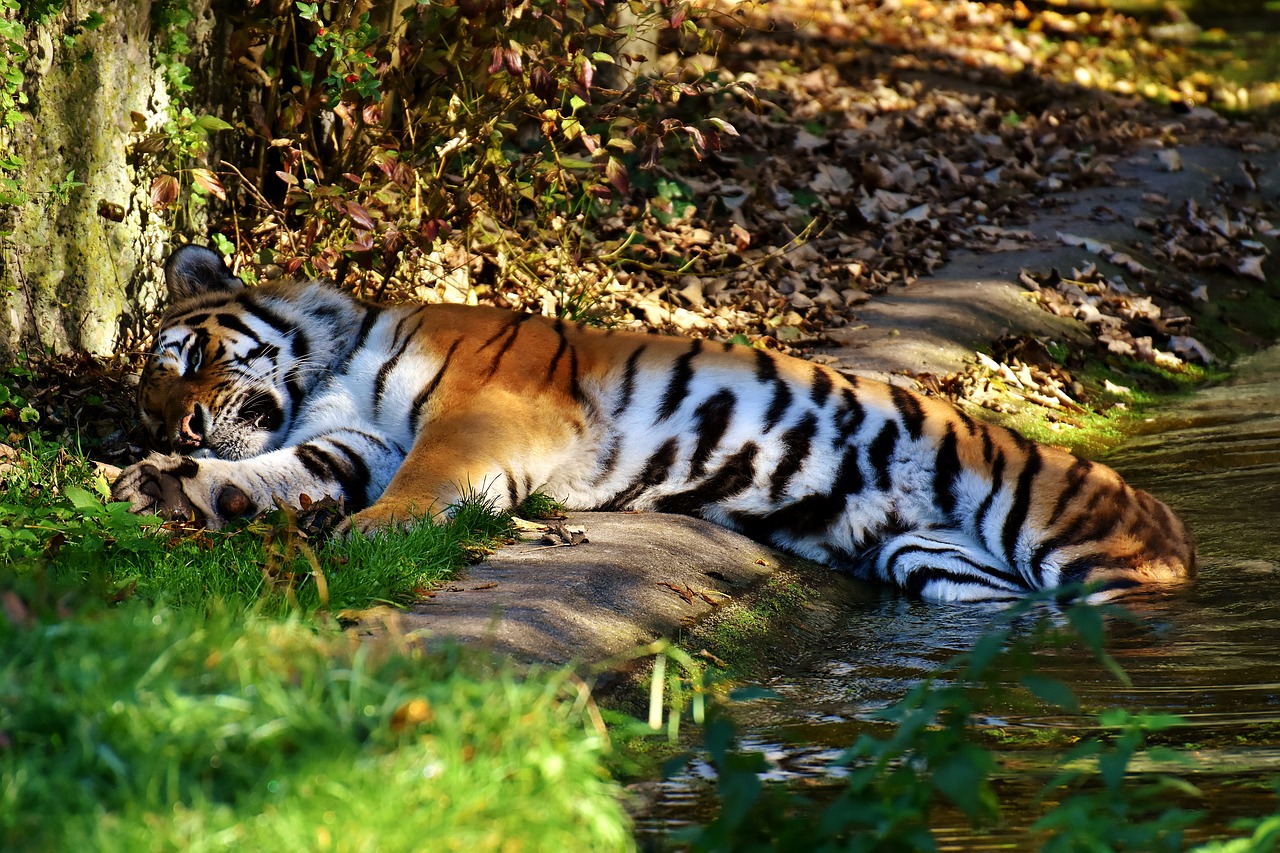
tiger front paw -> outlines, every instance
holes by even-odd
[[[389,501],[378,501],[373,505],[346,518],[336,531],[339,536],[347,536],[354,534],[370,537],[379,533],[406,530],[425,520],[429,520],[433,517],[432,513],[417,510],[415,505],[393,503]]]
[[[200,499],[210,489],[202,482],[200,462],[188,457],[155,454],[126,469],[115,482],[112,491],[112,500],[128,502],[133,513],[154,513],[168,520],[189,522],[198,526],[217,529],[231,519],[253,514],[255,510],[249,497],[243,490],[232,484],[224,484],[217,491],[212,502]]]

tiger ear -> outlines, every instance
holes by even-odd
[[[244,283],[227,267],[219,254],[207,248],[193,245],[187,245],[179,248],[171,254],[165,265],[165,276],[171,304],[202,294],[221,291],[230,292],[244,287]]]

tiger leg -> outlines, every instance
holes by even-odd
[[[878,579],[886,581],[923,598],[941,601],[971,601],[1021,597],[1031,589],[1018,574],[994,568],[1003,564],[986,550],[962,535],[943,530],[926,530],[897,535],[885,540],[869,557],[870,568]]]
[[[439,416],[427,425],[382,495],[368,508],[354,515],[346,527],[366,534],[381,529],[410,525],[422,518],[440,517],[464,500],[480,500],[500,510],[515,507],[533,491],[592,461],[589,455],[576,452],[581,429],[574,429],[560,411],[546,405],[505,396],[501,405],[475,405],[465,411]]]
[[[349,505],[362,506],[383,490],[390,474],[400,463],[401,455],[394,447],[363,431],[347,430],[313,438],[297,446],[284,448],[246,459],[234,460],[154,454],[125,470],[113,485],[112,499],[128,502],[133,512],[154,512],[168,518],[189,521],[216,530],[233,519],[252,516],[273,507],[277,499],[295,507],[301,504],[303,495],[316,500],[326,496],[345,499]]]

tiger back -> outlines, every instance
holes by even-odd
[[[1183,583],[1194,574],[1194,543],[1184,525],[1163,503],[1125,483],[1113,470],[976,420],[943,401],[775,353],[724,343],[613,331],[497,309],[459,306],[375,306],[314,283],[245,288],[209,251],[186,246],[171,258],[166,271],[175,304],[163,321],[139,392],[143,420],[179,454],[155,454],[122,474],[114,492],[138,511],[153,509],[216,526],[271,506],[276,497],[296,505],[303,497],[340,496],[356,511],[349,524],[361,533],[394,528],[476,496],[508,509],[538,489],[576,509],[651,510],[695,515],[828,565],[941,601],[1005,598],[1071,583],[1090,583],[1108,590]]]

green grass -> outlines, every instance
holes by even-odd
[[[1059,412],[1029,403],[1017,407],[1014,412],[992,416],[987,410],[980,413],[983,417],[1010,428],[1036,442],[1064,447],[1082,457],[1097,458],[1134,435],[1147,414],[1209,382],[1224,379],[1228,374],[1223,370],[1190,364],[1177,371],[1165,369],[1136,359],[1119,357],[1089,358],[1075,370],[1076,376],[1089,391],[1085,410],[1064,416]],[[1104,391],[1107,381],[1130,390],[1122,394]],[[1060,419],[1056,422],[1050,419],[1051,413]]]
[[[125,505],[106,502],[106,484],[97,480],[83,461],[33,437],[0,491],[0,585],[18,588],[26,599],[46,603],[70,592],[108,598],[134,597],[182,608],[202,608],[212,601],[271,613],[358,610],[381,604],[408,604],[510,535],[510,518],[477,503],[463,504],[448,524],[423,523],[406,532],[367,538],[358,536],[315,545],[280,511],[228,532],[167,535],[155,519],[130,515]]]
[[[463,505],[448,525],[425,524],[394,535],[314,543],[282,512],[228,532],[170,535],[158,523],[103,500],[107,490],[82,460],[33,435],[16,464],[0,476],[0,850],[495,850],[631,849],[629,823],[603,761],[609,741],[584,685],[568,671],[522,672],[465,650],[425,652],[396,630],[394,610],[367,611],[377,604],[407,604],[509,535],[510,519],[476,503]],[[365,610],[361,632],[341,632],[332,617]]]
[[[394,638],[364,643],[295,618],[282,620],[213,605],[204,613],[133,603],[98,616],[18,628],[0,619],[0,848],[8,850],[494,850],[629,849],[631,840],[615,789],[599,764],[607,740],[589,721],[588,708],[564,672],[528,678],[510,669],[470,661],[460,653],[425,654]]]

